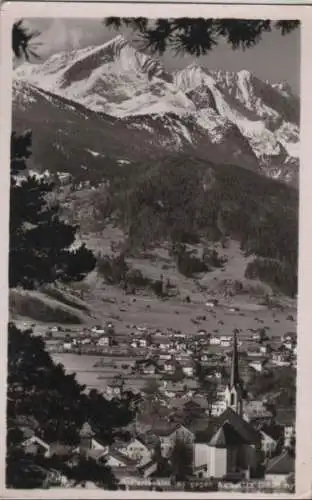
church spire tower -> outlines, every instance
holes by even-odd
[[[233,333],[233,338],[232,359],[231,369],[230,382],[230,387],[234,387],[240,384],[239,371],[238,347],[237,344],[237,333],[236,328]]]
[[[229,384],[227,386],[225,392],[225,398],[226,406],[229,407],[237,413],[242,415],[243,407],[243,391],[241,382],[239,374],[239,358],[238,351],[237,330],[235,329],[233,333],[233,341],[232,356],[230,378]]]

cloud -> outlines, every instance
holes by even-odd
[[[35,41],[40,44],[36,50],[41,57],[45,58],[54,53],[60,51],[77,49],[93,43],[98,43],[99,38],[105,37],[104,28],[100,21],[90,20],[90,21],[78,19],[27,19],[27,26],[32,30],[38,30],[41,34]]]
[[[40,37],[41,46],[40,49],[40,54],[47,55],[57,51],[75,49],[80,47],[84,36],[83,30],[75,27],[70,27],[66,26],[67,23],[61,19],[54,19],[47,30],[42,31],[42,35]]]

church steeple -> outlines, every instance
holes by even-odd
[[[233,333],[233,343],[232,356],[230,378],[229,383],[226,388],[225,393],[225,398],[226,406],[230,408],[242,416],[243,404],[243,391],[241,381],[239,375],[239,359],[237,341],[237,330],[235,329]]]
[[[232,360],[231,368],[230,383],[230,387],[236,387],[240,385],[239,370],[238,348],[237,345],[237,330],[235,329],[233,333],[233,339]]]

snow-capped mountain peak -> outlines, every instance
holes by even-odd
[[[42,64],[25,63],[15,70],[15,80],[27,82],[42,89],[81,104],[94,111],[100,111],[112,116],[124,119],[139,116],[175,116],[175,122],[164,120],[166,126],[181,130],[188,143],[196,147],[196,138],[193,131],[194,127],[207,136],[207,148],[209,143],[226,145],[230,135],[232,140],[237,141],[239,151],[247,151],[256,158],[260,166],[265,169],[271,168],[280,170],[281,164],[296,164],[299,152],[299,101],[284,83],[272,84],[262,81],[246,69],[235,72],[209,69],[199,66],[195,61],[183,69],[171,73],[166,71],[162,62],[136,49],[125,37],[120,35],[100,45],[55,54]]]

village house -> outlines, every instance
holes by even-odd
[[[226,408],[226,404],[224,400],[222,398],[221,400],[217,400],[212,403],[211,408],[211,415],[217,417],[221,415],[225,410]]]
[[[71,350],[73,347],[73,341],[72,337],[68,334],[67,333],[63,342],[63,348],[66,352],[66,350]]]
[[[148,478],[152,475],[157,471],[158,465],[156,461],[151,460],[146,463],[143,463],[138,466],[138,469],[143,478]]]
[[[154,434],[158,437],[160,444],[161,450],[163,457],[168,457],[173,448],[175,443],[177,440],[182,441],[189,444],[193,446],[195,438],[195,434],[185,427],[185,426],[177,424],[164,426],[163,428],[153,429]]]
[[[53,333],[56,333],[60,331],[60,330],[59,326],[56,325],[52,327],[51,326],[49,330]]]
[[[292,440],[295,436],[295,427],[293,424],[289,424],[284,426],[284,447],[286,448],[291,446],[291,442]]]
[[[180,332],[174,332],[173,335],[173,337],[177,339],[182,339],[183,341],[186,337],[186,335],[184,333]]]
[[[287,332],[281,336],[281,341],[282,343],[287,342],[292,342],[296,341],[297,336],[295,332]]]
[[[222,374],[221,370],[216,369],[212,369],[206,376],[205,378],[208,379],[214,379],[221,380],[222,378]]]
[[[248,359],[263,357],[263,353],[262,353],[259,348],[259,350],[249,350],[248,348],[247,353]]]
[[[228,335],[221,335],[220,338],[221,343],[222,341],[231,343],[232,341],[232,337]]]
[[[200,360],[202,362],[206,362],[210,359],[209,358],[208,354],[204,353],[202,355],[201,353]]]
[[[87,345],[92,343],[92,339],[89,337],[85,337],[81,339],[80,342],[81,345]]]
[[[105,460],[105,464],[111,468],[114,474],[117,472],[117,477],[120,476],[120,471],[117,469],[123,469],[122,475],[133,477],[133,474],[138,476],[137,466],[138,464],[136,460],[133,460],[127,456],[121,453],[115,449],[111,449],[103,458]]]
[[[261,448],[263,452],[266,457],[271,457],[274,453],[276,449],[278,444],[278,440],[270,435],[269,431],[266,430],[260,429],[261,439]]]
[[[217,306],[218,304],[218,300],[216,299],[211,299],[213,300],[208,300],[205,304],[206,307],[213,308]]]
[[[151,361],[146,362],[143,366],[142,370],[145,375],[153,375],[155,374],[157,370],[157,366],[155,362],[151,360]]]
[[[99,339],[97,341],[97,345],[101,347],[109,347],[111,344],[111,339],[109,335],[101,335]]]
[[[32,435],[32,436],[26,439],[22,442],[22,446],[25,452],[30,454],[37,455],[41,455],[45,457],[49,457],[50,455],[50,445],[46,442],[37,436],[36,435]]]
[[[176,361],[176,360],[170,358],[169,360],[164,361],[163,366],[163,368],[164,372],[173,374],[179,366],[179,365]]]
[[[263,401],[259,400],[251,400],[244,403],[243,407],[243,411],[244,417],[247,421],[253,424],[260,423],[263,425],[271,422],[272,418],[272,414],[266,407]]]
[[[194,374],[194,367],[192,363],[191,362],[187,362],[182,364],[182,368],[183,374],[187,377],[192,377]]]
[[[266,467],[265,476],[266,481],[268,481],[276,488],[285,486],[289,477],[294,474],[295,466],[295,458],[291,454],[285,451],[278,456],[271,459],[268,463]]]
[[[97,335],[101,335],[105,333],[105,328],[100,326],[101,325],[97,325],[93,327],[92,327],[91,331],[92,333]]]
[[[185,392],[184,389],[184,385],[181,383],[175,383],[164,381],[163,383],[163,387],[164,395],[169,398],[173,398],[174,397],[178,394],[182,394]]]
[[[262,372],[266,364],[266,360],[262,359],[254,359],[249,362],[249,366],[254,369],[254,370],[258,372]]]
[[[111,381],[107,383],[106,390],[106,394],[110,397],[117,397],[117,398],[121,396],[122,390],[124,383],[125,382],[121,379],[112,379]]]
[[[290,351],[293,351],[296,347],[296,343],[294,341],[290,340],[285,340],[287,341],[284,341],[282,345],[284,346],[284,348]]]
[[[166,351],[172,347],[172,341],[167,337],[163,335],[156,335],[152,337],[152,344],[156,346],[161,350]]]
[[[290,366],[289,354],[288,354],[283,351],[277,351],[273,353],[272,354],[271,362],[275,365],[278,366]]]
[[[268,346],[266,345],[263,345],[259,346],[259,352],[263,354],[267,354],[268,350]]]
[[[152,455],[152,450],[145,444],[137,438],[133,438],[129,443],[127,443],[123,446],[118,447],[118,451],[124,455],[138,462],[143,463],[147,463],[151,461]]]
[[[160,353],[159,356],[159,360],[164,360],[168,361],[171,360],[172,356],[172,353],[171,355],[168,351],[167,353]]]
[[[220,345],[221,342],[220,337],[215,336],[211,336],[210,339],[210,344],[213,345]]]

